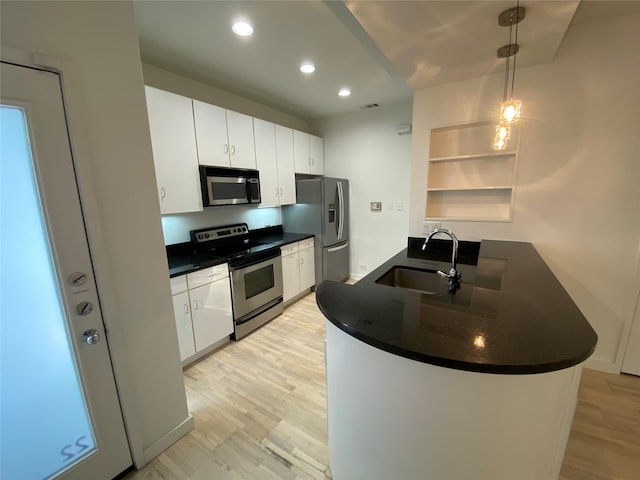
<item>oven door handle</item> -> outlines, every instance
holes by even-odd
[[[263,252],[252,254],[247,258],[243,258],[238,260],[231,260],[229,263],[229,270],[230,272],[234,271],[250,266],[258,264],[271,259],[276,258],[281,256],[280,247],[275,247],[272,249],[270,249]]]

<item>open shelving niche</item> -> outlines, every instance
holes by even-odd
[[[425,216],[427,220],[453,220],[507,222],[512,221],[519,138],[519,130],[517,126],[512,128],[509,150],[503,151],[494,151],[492,145],[495,134],[495,121],[475,122],[431,129],[429,152],[426,211]]]

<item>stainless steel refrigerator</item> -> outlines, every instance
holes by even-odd
[[[313,179],[301,179],[296,181],[296,205],[292,205],[282,208],[283,224],[285,231],[304,233],[311,233],[315,235],[315,264],[316,286],[325,280],[343,281],[348,279],[350,271],[349,241],[349,180],[325,177]]]

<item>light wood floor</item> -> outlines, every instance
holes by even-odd
[[[328,460],[326,418],[326,396],[324,354],[324,320],[315,303],[315,294],[310,294],[287,309],[284,314],[242,340],[228,345],[184,371],[189,408],[195,419],[195,429],[142,469],[127,476],[125,480],[238,479],[248,480],[277,479],[324,479]],[[574,422],[559,480],[640,480],[640,378],[584,370]]]

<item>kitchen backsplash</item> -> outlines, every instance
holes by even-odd
[[[162,216],[162,223],[165,245],[186,242],[190,241],[190,230],[212,226],[217,226],[236,223],[247,223],[250,230],[282,224],[280,207],[259,208],[252,206],[222,206],[208,208],[201,212],[197,212],[182,214],[168,215]]]

